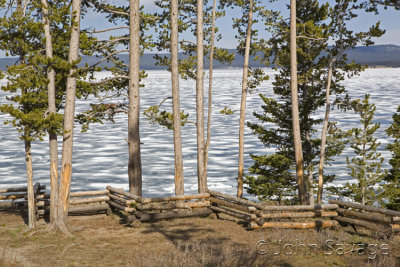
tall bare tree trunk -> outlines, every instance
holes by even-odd
[[[248,67],[250,51],[251,39],[252,26],[253,14],[253,8],[254,0],[249,0],[249,8],[247,29],[246,38],[246,44],[244,58],[243,70],[242,87],[241,102],[240,111],[239,134],[239,153],[238,176],[237,197],[241,198],[243,195],[243,183],[244,161],[244,139],[245,121],[246,103],[247,93],[248,71]]]
[[[66,92],[66,100],[64,114],[64,125],[63,144],[62,153],[60,182],[59,193],[59,200],[57,224],[60,230],[67,234],[69,233],[66,225],[68,216],[69,195],[70,191],[72,168],[73,138],[74,116],[75,109],[76,77],[74,77],[76,71],[76,67],[72,67],[67,79]],[[68,60],[70,64],[77,61],[79,57],[80,25],[81,0],[72,0],[72,17],[71,21],[72,29],[69,45],[69,53]]]
[[[213,0],[212,20],[211,35],[210,49],[209,68],[209,75],[208,98],[208,104],[207,127],[207,137],[204,152],[204,160],[205,164],[204,165],[205,175],[207,178],[208,158],[208,154],[210,145],[211,137],[211,128],[212,106],[212,94],[213,72],[213,68],[215,41],[215,31],[216,9],[216,0]]]
[[[294,141],[295,154],[296,172],[298,187],[299,200],[301,204],[306,204],[306,189],[304,179],[304,171],[302,149],[299,114],[298,101],[297,74],[297,64],[296,25],[296,0],[290,0],[290,50],[291,72],[291,86],[292,108],[293,129]]]
[[[33,179],[32,159],[31,152],[31,142],[29,141],[25,141],[25,159],[26,163],[27,179],[27,184],[28,206],[28,224],[30,228],[34,228],[35,226],[35,222],[36,218],[35,213],[35,205]]]
[[[173,126],[174,140],[175,170],[175,195],[183,195],[184,193],[183,161],[182,151],[181,134],[180,100],[179,83],[178,60],[178,4],[178,0],[171,0],[171,57],[171,74],[172,86],[173,108]]]
[[[199,193],[205,193],[207,190],[207,179],[205,170],[204,151],[205,147],[204,134],[204,61],[203,63],[204,58],[203,31],[203,0],[197,0],[197,60],[196,83],[196,110],[197,146],[197,159],[198,181],[198,189]]]
[[[140,88],[139,84],[140,62],[140,21],[139,0],[130,0],[130,19],[129,30],[130,34],[129,41],[129,99],[128,122],[128,135],[129,157],[128,169],[129,183],[129,191],[133,194],[140,196],[142,195],[142,169],[141,162],[140,139]]]
[[[57,213],[58,191],[58,154],[57,139],[57,135],[54,131],[50,130],[49,133],[50,167],[50,183],[51,187],[50,202],[50,225],[53,225],[56,221]],[[46,42],[45,43],[46,57],[49,59],[53,59],[53,52],[52,39],[51,35],[49,13],[47,0],[41,0],[42,8],[42,19]],[[55,83],[55,73],[54,69],[50,66],[47,70],[48,86],[48,111],[50,116],[54,115],[58,111],[56,110]]]
[[[330,112],[330,93],[331,83],[333,68],[333,62],[331,61],[329,65],[326,90],[326,107],[324,121],[321,136],[321,142],[320,159],[319,164],[318,183],[318,187],[317,200],[318,204],[322,204],[323,184],[323,171],[325,160],[326,141],[328,129],[329,116]]]

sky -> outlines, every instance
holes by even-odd
[[[360,12],[359,17],[352,22],[351,27],[356,31],[366,31],[374,22],[381,21],[381,28],[385,29],[386,33],[382,37],[373,39],[376,44],[391,44],[400,45],[400,11],[397,11],[392,8],[388,8],[387,11],[380,7],[380,13],[377,15],[370,13]],[[240,12],[228,10],[226,16],[217,21],[217,26],[222,34],[222,38],[218,44],[220,47],[229,48],[236,48],[236,41],[234,37],[236,33],[232,26],[232,18],[240,16]],[[101,15],[95,14],[89,14],[85,19],[83,23],[84,26],[88,26],[95,25],[99,28],[106,28],[108,27],[105,20],[101,19]],[[271,9],[281,11],[284,17],[289,17],[289,13],[286,6],[289,4],[289,0],[278,0],[273,3],[269,3]],[[139,4],[144,5],[145,11],[150,12],[155,12],[159,8],[154,5],[154,0],[141,0]],[[127,3],[127,0],[124,1],[120,0],[110,0],[110,2],[118,2]],[[321,2],[327,1],[331,4],[335,4],[333,0],[322,0]]]
[[[400,11],[396,11],[392,8],[385,10],[381,7],[379,15],[363,12],[352,22],[351,27],[356,31],[366,31],[374,22],[381,21],[381,27],[387,31],[382,37],[374,39],[375,44],[389,44],[400,45]],[[240,11],[236,10],[237,11],[228,10],[226,16],[217,21],[217,26],[222,34],[222,39],[216,44],[220,47],[229,48],[235,48],[237,43],[234,37],[236,33],[232,26],[232,18],[240,16]],[[86,15],[82,21],[82,28],[95,28],[99,30],[109,28],[110,26],[104,16],[93,12]],[[269,3],[271,9],[281,11],[284,17],[289,17],[289,13],[287,7],[289,0],[278,0],[273,3]],[[153,12],[157,11],[157,7],[154,4],[154,0],[140,0],[140,4],[144,6],[146,12]],[[126,0],[108,0],[109,3],[122,3],[127,5],[128,1]],[[97,36],[106,38],[108,34],[101,34]],[[4,52],[0,51],[0,58],[5,56]],[[260,35],[267,37],[267,33],[260,32]],[[186,35],[185,38],[193,38],[195,37]],[[323,0],[332,3],[335,1],[329,0]],[[126,33],[126,29],[118,33]]]

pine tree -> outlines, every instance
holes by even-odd
[[[287,201],[296,203],[299,201],[294,170],[295,164],[294,138],[292,124],[292,111],[290,79],[289,26],[288,20],[282,20],[275,23],[272,29],[274,37],[268,42],[273,50],[273,60],[280,68],[273,84],[273,90],[275,97],[260,95],[263,101],[262,112],[254,112],[254,115],[261,123],[247,123],[264,145],[274,150],[273,154],[261,155],[251,155],[254,165],[249,169],[250,175],[246,177],[247,188],[249,193],[257,195],[261,199],[271,199],[281,202]],[[317,129],[324,121],[314,116],[319,108],[325,106],[326,100],[326,88],[329,62],[332,57],[338,54],[339,44],[335,43],[333,48],[328,48],[328,39],[336,36],[338,28],[332,29],[330,23],[337,15],[337,6],[330,8],[328,4],[320,4],[314,0],[298,0],[297,5],[297,69],[300,131],[303,151],[304,172],[309,200],[313,198],[314,186],[317,176],[317,159],[320,153],[321,141],[317,134]],[[332,106],[336,106],[341,102],[340,107],[345,107],[346,99],[342,97],[346,91],[341,83],[345,78],[356,75],[362,70],[363,66],[348,62],[345,53],[336,60],[336,69],[332,70],[332,78],[329,95],[335,95],[336,99]],[[327,125],[327,144],[325,154],[325,163],[329,163],[343,151],[345,140],[345,134],[338,130],[334,121],[330,121]],[[378,36],[382,34],[378,24],[371,27],[368,31],[360,33],[346,32],[345,36],[353,34],[363,38],[358,41],[370,42],[370,36]],[[335,179],[334,175],[324,174],[322,181],[327,182]],[[355,18],[355,14],[351,13],[348,17]],[[338,1],[337,5],[341,4],[345,1]]]
[[[393,121],[389,128],[385,130],[389,137],[395,138],[392,143],[388,144],[387,149],[391,152],[392,156],[389,161],[389,163],[391,166],[387,174],[384,178],[385,183],[384,186],[383,197],[387,199],[386,207],[390,209],[396,210],[400,210],[400,106],[399,106],[396,113],[393,116]]]
[[[353,110],[361,117],[360,121],[362,126],[361,128],[354,128],[350,130],[350,144],[356,156],[352,158],[347,157],[347,164],[351,171],[350,176],[357,179],[358,183],[350,184],[348,181],[342,194],[364,205],[372,205],[377,201],[380,194],[379,189],[373,188],[379,185],[386,173],[382,170],[382,164],[384,159],[377,151],[380,144],[374,136],[374,134],[380,127],[380,123],[374,123],[373,120],[376,109],[375,105],[370,103],[370,96],[368,93],[362,102],[358,100],[352,102]]]

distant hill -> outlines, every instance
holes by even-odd
[[[371,67],[400,67],[400,46],[394,45],[377,45],[368,47],[362,46],[352,49],[347,52],[349,61],[353,60],[357,63],[366,64]],[[155,66],[154,54],[149,53],[143,55],[141,59],[141,68],[146,70],[163,69],[167,68],[163,66]],[[243,57],[237,53],[232,64],[222,64],[218,62],[213,63],[215,68],[238,68],[242,67],[243,61]],[[11,65],[16,62],[16,58],[0,58],[0,70],[4,70],[7,65]],[[87,63],[90,65],[96,62],[98,59],[94,57],[84,57],[81,64]],[[255,67],[264,67],[252,58],[251,57],[249,65]],[[123,54],[119,57],[128,65],[128,54]],[[230,52],[234,52],[235,50],[231,48]],[[181,59],[184,55],[180,54]],[[103,67],[106,63],[102,63]]]

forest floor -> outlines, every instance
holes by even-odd
[[[241,222],[225,217],[219,219],[211,218],[193,218],[177,219],[152,223],[143,223],[135,228],[125,225],[119,215],[70,216],[68,222],[73,232],[73,237],[66,237],[59,233],[48,232],[44,221],[40,221],[34,230],[29,231],[26,225],[26,213],[0,211],[0,267],[23,266],[139,266],[231,266],[307,266],[311,267],[324,266],[400,266],[400,236],[380,237],[369,231],[359,229],[359,233],[355,234],[354,229],[350,227],[340,228],[336,230],[287,230],[263,229],[248,231]]]

